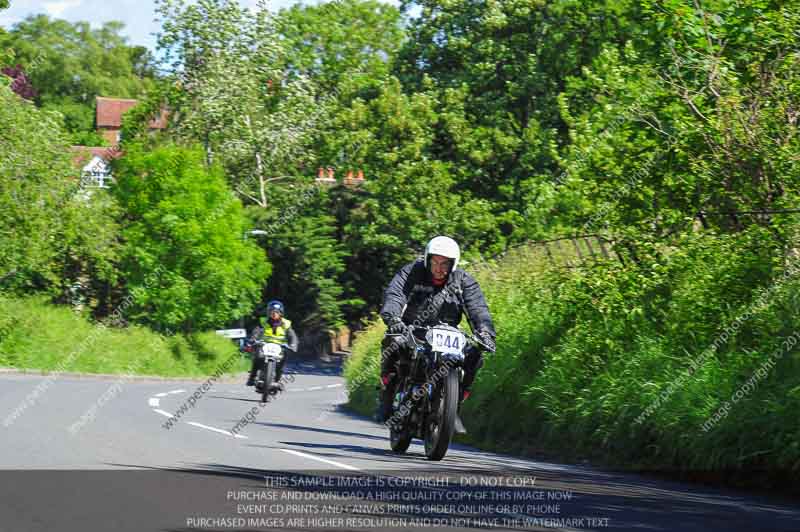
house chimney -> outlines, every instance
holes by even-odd
[[[322,167],[318,167],[318,175],[315,181],[320,184],[326,184],[328,185],[337,183],[333,176],[333,169],[329,167],[327,169],[327,178],[326,175],[326,169]]]
[[[358,169],[357,176],[358,177],[354,177],[354,173],[352,170],[347,173],[347,177],[343,181],[343,185],[350,187],[355,187],[363,184],[364,180],[363,171]]]

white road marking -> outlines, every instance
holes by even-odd
[[[186,391],[182,389],[179,390],[174,390],[166,392],[162,392],[155,395],[155,397],[164,397],[168,395],[173,394],[183,393]]]
[[[157,407],[161,406],[159,404],[160,400],[156,397],[150,397],[148,401],[149,406],[153,407]]]
[[[187,424],[220,433],[237,438],[243,439],[247,439],[247,437],[242,435],[232,433],[228,431],[221,429],[204,425],[199,423],[193,422],[187,422]]]
[[[158,413],[167,417],[171,418],[175,417],[171,414],[165,411],[160,409],[154,408],[153,410]]]
[[[281,451],[298,456],[315,460],[329,464],[341,468],[349,470],[359,471],[361,469],[339,462],[338,462],[313,455],[290,449],[280,449]]]
[[[324,389],[324,387],[322,386],[314,386],[316,387],[311,387],[306,389],[306,391],[314,391]]]
[[[326,388],[335,388],[343,386],[344,385],[340,383],[338,384],[327,385]]]

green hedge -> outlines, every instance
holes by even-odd
[[[203,376],[211,374],[217,366],[237,352],[237,346],[230,340],[209,332],[187,335],[161,336],[146,328],[134,325],[124,328],[107,327],[93,323],[66,307],[48,304],[45,297],[33,297],[21,299],[2,297],[0,301],[0,366],[18,368],[95,373],[109,373],[166,376]],[[245,370],[246,362],[242,361],[234,370]]]
[[[504,259],[498,266],[477,272],[498,328],[498,353],[487,361],[476,382],[473,396],[465,403],[463,414],[470,442],[490,448],[522,452],[547,451],[566,459],[590,457],[608,464],[671,471],[743,472],[766,469],[766,477],[800,477],[800,354],[800,347],[781,346],[789,338],[800,338],[800,277],[768,231],[754,228],[742,234],[723,236],[694,234],[647,260],[647,267],[611,262],[584,269],[553,269],[537,250],[520,251]],[[365,413],[373,407],[381,326],[373,325],[356,343],[346,370],[353,407]],[[726,413],[719,410],[727,400],[732,404]],[[372,371],[371,381],[362,375]]]

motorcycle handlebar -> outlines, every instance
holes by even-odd
[[[245,346],[249,345],[252,346],[261,346],[269,344],[271,342],[266,342],[262,340],[254,339],[246,341]],[[287,344],[278,344],[283,348],[294,353],[297,351]]]
[[[429,331],[437,326],[421,326],[412,324],[407,326],[407,333],[404,334],[388,333],[384,336],[391,337],[395,337],[410,338],[415,346],[418,344],[416,337],[412,333],[413,330],[422,330]],[[493,349],[475,336],[461,331],[471,342],[481,347],[488,352],[494,353],[496,349]]]

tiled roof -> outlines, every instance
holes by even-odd
[[[96,99],[96,123],[97,127],[120,127],[123,114],[137,104],[137,100],[130,99],[107,98],[98,96]]]
[[[104,127],[117,128],[121,127],[122,115],[137,104],[137,100],[133,99],[110,98],[97,96],[96,99],[96,126],[100,128]],[[167,119],[167,114],[166,110],[162,110],[161,115],[150,122],[149,127],[155,129],[162,129],[166,127]]]
[[[76,146],[72,146],[71,149],[73,153],[73,164],[77,167],[82,168],[95,156],[100,157],[107,161],[120,157],[122,155],[122,151],[115,147],[98,147]]]

